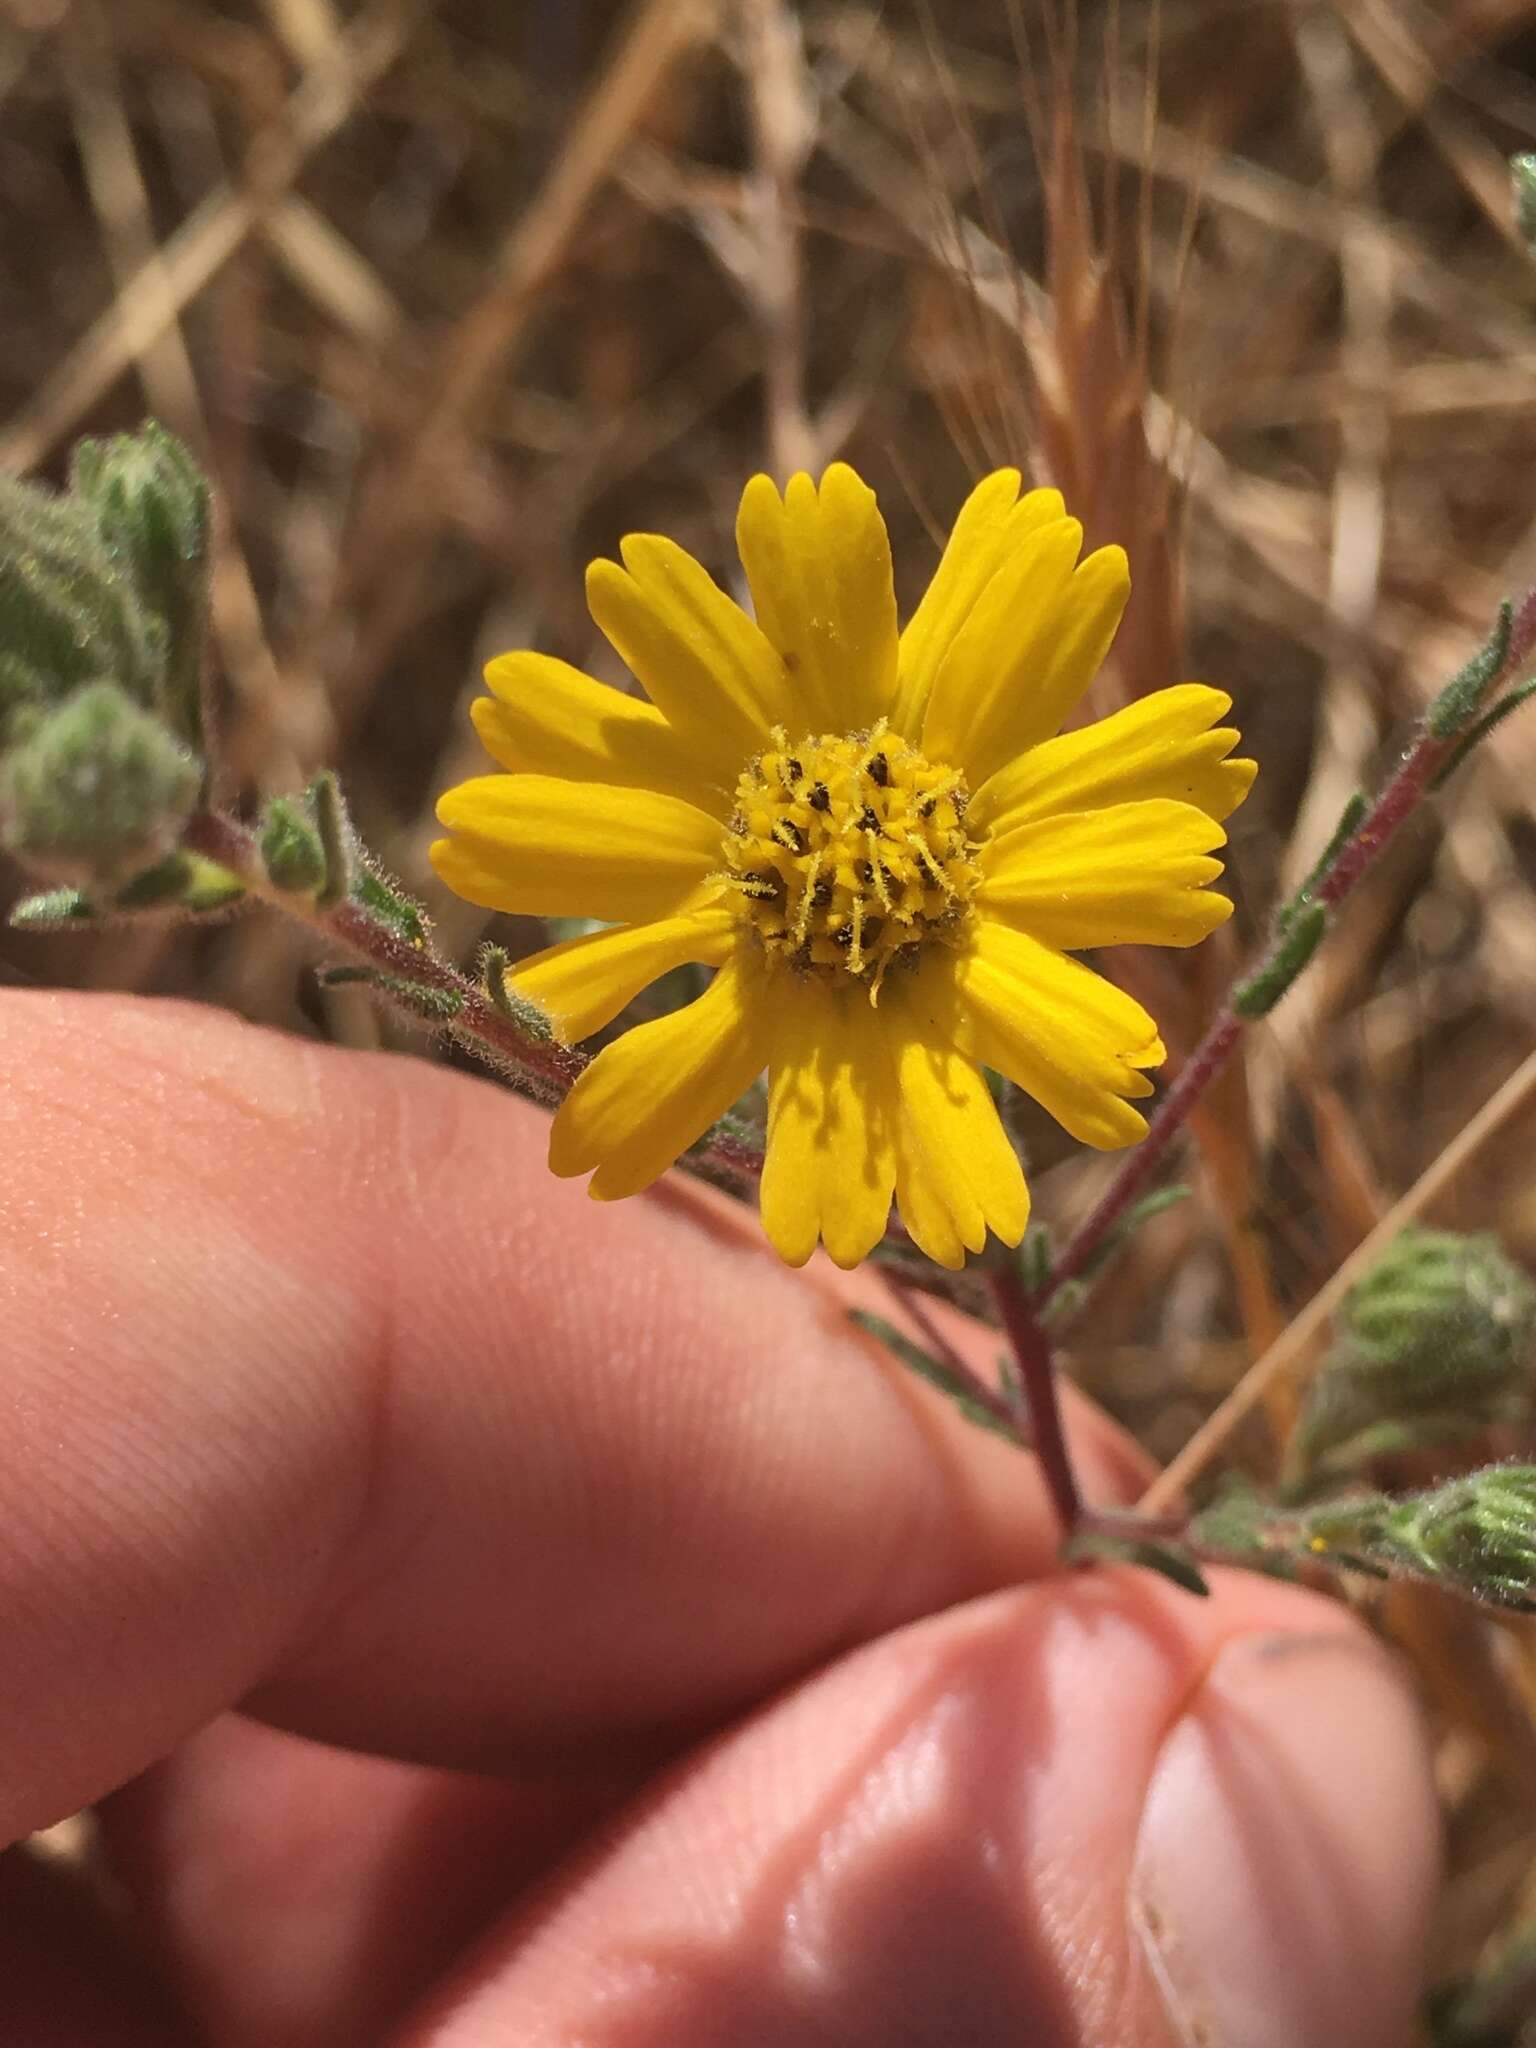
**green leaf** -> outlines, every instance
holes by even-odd
[[[1197,1563],[1187,1551],[1166,1542],[1106,1531],[1090,1529],[1076,1533],[1065,1547],[1064,1555],[1070,1560],[1129,1563],[1157,1573],[1196,1597],[1209,1597],[1209,1586]]]
[[[67,923],[93,920],[101,913],[84,893],[75,888],[61,888],[32,895],[15,904],[8,914],[7,923],[17,929],[49,928]]]
[[[1325,847],[1295,895],[1276,915],[1276,928],[1279,933],[1286,932],[1301,912],[1308,906],[1364,820],[1369,810],[1368,800],[1363,792],[1357,790],[1349,798]]]
[[[428,933],[426,917],[420,905],[390,884],[376,872],[360,865],[353,876],[352,895],[356,901],[414,946],[420,947],[426,944]]]
[[[1500,700],[1464,734],[1454,751],[1431,780],[1430,789],[1439,790],[1492,731],[1536,693],[1536,677],[1525,681]]]
[[[247,893],[244,881],[227,868],[199,854],[178,850],[156,865],[140,873],[113,895],[112,906],[116,910],[137,911],[175,907],[197,913],[222,909],[239,900]]]
[[[507,977],[510,960],[506,950],[488,943],[480,953],[480,969],[482,984],[490,1001],[501,1014],[517,1024],[526,1036],[538,1042],[549,1043],[554,1039],[551,1021],[543,1010],[513,989]],[[735,1136],[735,1129],[728,1119],[722,1119],[722,1124],[714,1127],[718,1131],[724,1124]],[[713,1133],[707,1131],[699,1144],[704,1145]]]
[[[849,1310],[850,1318],[857,1326],[876,1338],[901,1364],[946,1396],[967,1421],[1011,1442],[1018,1443],[1017,1433],[1007,1422],[976,1400],[966,1383],[955,1375],[945,1362],[933,1356],[883,1318],[863,1310]]]
[[[1513,624],[1513,605],[1506,599],[1500,606],[1497,623],[1486,644],[1440,691],[1428,708],[1425,722],[1430,735],[1439,740],[1447,740],[1456,736],[1476,714],[1484,694],[1503,669],[1509,648]]]
[[[419,983],[369,967],[345,965],[321,970],[320,979],[325,986],[357,984],[369,986],[427,1023],[450,1023],[462,1013],[465,999],[462,991]]]
[[[315,898],[318,908],[329,909],[341,902],[352,892],[357,865],[355,838],[337,777],[330,771],[325,771],[312,782],[308,796],[323,854],[324,872]]]
[[[1275,1008],[1308,964],[1325,934],[1328,913],[1320,903],[1297,905],[1292,920],[1281,934],[1272,953],[1250,977],[1234,986],[1230,1000],[1232,1010],[1241,1018],[1251,1020],[1265,1016]]]

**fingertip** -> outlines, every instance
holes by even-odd
[[[1393,1667],[1340,1609],[1287,1587],[1224,1573],[1200,1602],[1141,1572],[1094,1570],[988,1599],[916,1624],[845,1659],[689,1765],[535,1919],[508,1924],[481,1955],[472,1979],[447,1987],[417,2041],[457,2048],[496,2034],[536,2044],[583,2037],[602,2015],[603,2038],[641,2048],[688,2040],[836,2040],[846,2048],[886,2048],[889,2041],[1048,2040],[1102,2048],[1227,2041],[1254,2048],[1406,2039],[1434,1870],[1433,1809],[1415,1711]]]
[[[1405,2042],[1410,2035],[1438,1866],[1438,1819],[1422,1716],[1394,1659],[1360,1630],[1247,1634],[1227,1644],[1159,1754],[1140,1827],[1132,1887],[1132,1921],[1180,2041],[1242,2041],[1249,2048],[1328,2048],[1339,2041]]]

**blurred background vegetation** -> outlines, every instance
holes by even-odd
[[[1178,963],[1108,958],[1187,1049],[1278,892],[1300,880],[1351,790],[1391,763],[1429,694],[1486,633],[1499,598],[1536,580],[1536,265],[1514,226],[1505,158],[1536,143],[1536,0],[933,0],[929,1],[603,0],[0,0],[0,467],[59,477],[72,438],[157,416],[192,446],[221,491],[214,601],[221,771],[229,796],[248,801],[338,767],[366,841],[430,907],[446,952],[533,937],[444,896],[425,863],[435,794],[481,765],[465,710],[487,655],[532,644],[621,681],[582,609],[580,568],[633,528],[672,532],[728,579],[733,505],[746,475],[850,458],[882,495],[909,599],[970,479],[1001,461],[1063,486],[1096,541],[1127,544],[1138,590],[1097,710],[1190,674],[1228,689],[1262,777],[1233,834],[1234,936]],[[1268,1027],[1198,1130],[1197,1198],[1149,1227],[1075,1337],[1074,1368],[1165,1459],[1408,1188],[1439,1173],[1425,1221],[1494,1232],[1524,1265],[1536,1258],[1536,1085],[1490,1124],[1472,1120],[1530,1051],[1536,1015],[1536,723],[1514,720],[1367,879],[1338,938]],[[1490,1624],[1419,1595],[1387,1603],[1385,1621],[1415,1652],[1438,1710],[1454,1860],[1436,1973],[1460,1974],[1536,1917],[1536,1652],[1529,1623]],[[0,980],[136,989],[214,1001],[270,1024],[363,1046],[409,1040],[354,989],[319,990],[304,935],[257,913],[220,924],[0,936]],[[1104,1168],[1039,1140],[1037,1208],[1063,1223],[1082,1210]],[[1507,1430],[1467,1453],[1531,1452]],[[1223,1454],[1264,1462],[1259,1434]]]

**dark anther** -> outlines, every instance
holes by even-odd
[[[845,922],[830,935],[835,943],[841,947],[851,947],[853,940],[853,927],[851,922]]]
[[[790,786],[797,785],[802,778],[804,770],[798,758],[790,757],[784,764],[784,771]]]
[[[856,864],[855,872],[860,883],[865,886],[871,885],[874,877],[874,871],[873,864],[867,859]]]
[[[775,870],[751,871],[741,879],[751,895],[758,900],[769,900],[782,897],[784,890],[784,878]]]
[[[834,891],[834,885],[831,877],[821,877],[814,886],[811,900],[813,907],[824,908],[831,902]]]
[[[822,813],[830,809],[830,794],[825,783],[817,781],[807,799],[811,807]]]
[[[803,854],[805,847],[804,837],[800,830],[791,820],[781,819],[774,825],[772,836],[794,854]]]
[[[925,820],[931,818],[938,807],[939,797],[935,795],[923,800],[918,807],[918,815]]]
[[[863,810],[859,821],[861,828],[874,830],[879,828],[880,822],[879,816],[873,806],[866,805]]]
[[[889,770],[887,758],[884,753],[877,753],[871,758],[866,771],[870,779],[879,787],[886,787],[889,782]]]

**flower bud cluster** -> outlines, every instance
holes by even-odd
[[[1406,1228],[1346,1297],[1337,1320],[1335,1346],[1310,1388],[1293,1451],[1293,1464],[1303,1475],[1360,1463],[1383,1452],[1440,1443],[1498,1424],[1523,1422],[1536,1406],[1531,1352],[1536,1329],[1536,1287],[1492,1237],[1413,1227]]]
[[[47,880],[112,893],[172,851],[204,784],[201,685],[208,577],[209,487],[182,444],[152,423],[136,433],[78,445],[64,494],[15,479],[0,480],[0,845]]]

